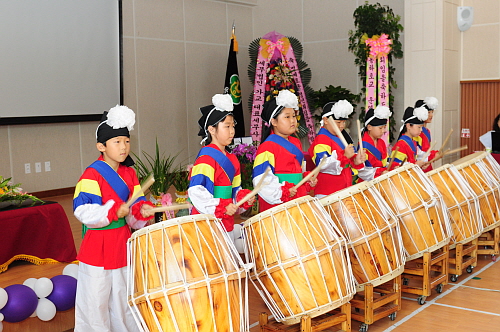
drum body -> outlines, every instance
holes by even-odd
[[[145,331],[209,332],[233,332],[246,331],[248,327],[248,308],[243,295],[246,290],[247,283],[241,259],[219,223],[212,215],[192,215],[169,220],[149,226],[133,233],[129,241],[129,257],[128,300],[136,320]]]
[[[451,229],[446,211],[440,195],[419,167],[413,164],[408,163],[371,181],[387,203],[393,212],[400,220],[400,229],[404,246],[409,256],[406,260],[412,260],[422,256],[424,252],[434,251],[449,243],[451,235]]]
[[[316,198],[305,196],[285,203],[265,211],[247,220],[243,227],[248,259],[254,266],[250,273],[251,280],[277,321],[288,325],[298,323],[303,315],[317,316],[341,306],[349,301],[355,293],[354,280],[347,256],[346,240],[333,225],[327,213]]]
[[[452,231],[450,249],[453,249],[457,243],[465,244],[473,240],[483,233],[483,226],[481,220],[478,200],[472,189],[456,168],[453,165],[447,164],[425,174],[441,194],[448,212]]]
[[[395,278],[403,272],[406,258],[404,251],[398,219],[392,212],[379,193],[373,186],[372,182],[363,182],[322,198],[320,201],[327,211],[335,224],[347,239],[350,259],[354,276],[358,284],[358,291],[364,289],[364,284],[368,283],[377,286]]]
[[[480,152],[460,159],[452,163],[456,167],[472,189],[478,200],[484,232],[488,231],[500,225],[500,194],[499,183],[495,176],[490,171],[484,161],[486,154]]]

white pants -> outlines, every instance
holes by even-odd
[[[85,264],[80,262],[79,264],[75,311],[75,332],[133,332],[140,331],[133,317],[127,302],[126,281],[127,283],[127,267],[111,270],[106,270],[102,267],[97,267]]]

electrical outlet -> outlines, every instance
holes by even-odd
[[[30,163],[25,163],[25,174],[27,174],[31,173],[31,168]]]
[[[51,168],[50,161],[46,161],[45,164],[45,172],[47,172],[51,171]]]
[[[35,172],[38,173],[42,172],[41,162],[36,162],[35,165]]]

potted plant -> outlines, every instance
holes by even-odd
[[[189,187],[189,173],[193,165],[191,164],[185,165],[180,164],[174,173],[173,180],[173,185],[176,191],[176,198],[175,202],[178,204],[185,204],[188,200],[188,196],[187,191]],[[176,217],[184,216],[189,214],[189,209],[183,209],[176,212]]]
[[[149,189],[151,202],[156,205],[161,205],[161,198],[162,194],[166,194],[173,183],[175,174],[172,170],[173,164],[177,156],[177,155],[172,156],[163,154],[160,151],[157,139],[156,140],[155,154],[153,156],[143,151],[144,159],[141,159],[140,157],[133,153],[135,160],[135,167],[140,183],[144,181],[152,174],[155,180]],[[158,218],[162,218],[163,213],[158,213],[158,216],[155,215],[155,221]]]

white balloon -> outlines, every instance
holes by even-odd
[[[38,298],[45,298],[50,295],[53,290],[53,284],[51,280],[45,277],[38,279],[35,283],[34,290]]]
[[[0,325],[1,323],[4,319],[4,316],[1,312],[0,315]]]
[[[4,331],[3,330],[3,324],[0,320],[0,332]]]
[[[0,288],[0,309],[2,309],[6,304],[8,300],[8,295],[4,288]]]
[[[61,274],[71,276],[77,279],[78,275],[78,271],[79,265],[77,264],[69,264],[63,269],[63,273]]]
[[[240,254],[244,254],[245,250],[245,244],[243,239],[242,238],[238,238],[234,240],[234,244],[237,250]]]
[[[49,300],[45,298],[40,298],[42,299],[39,299],[36,311],[36,314],[40,320],[45,321],[49,321],[55,317],[56,311],[56,307],[54,303],[53,303]]]
[[[37,280],[36,278],[29,278],[24,281],[23,285],[27,286],[34,290],[35,286],[35,284]]]

